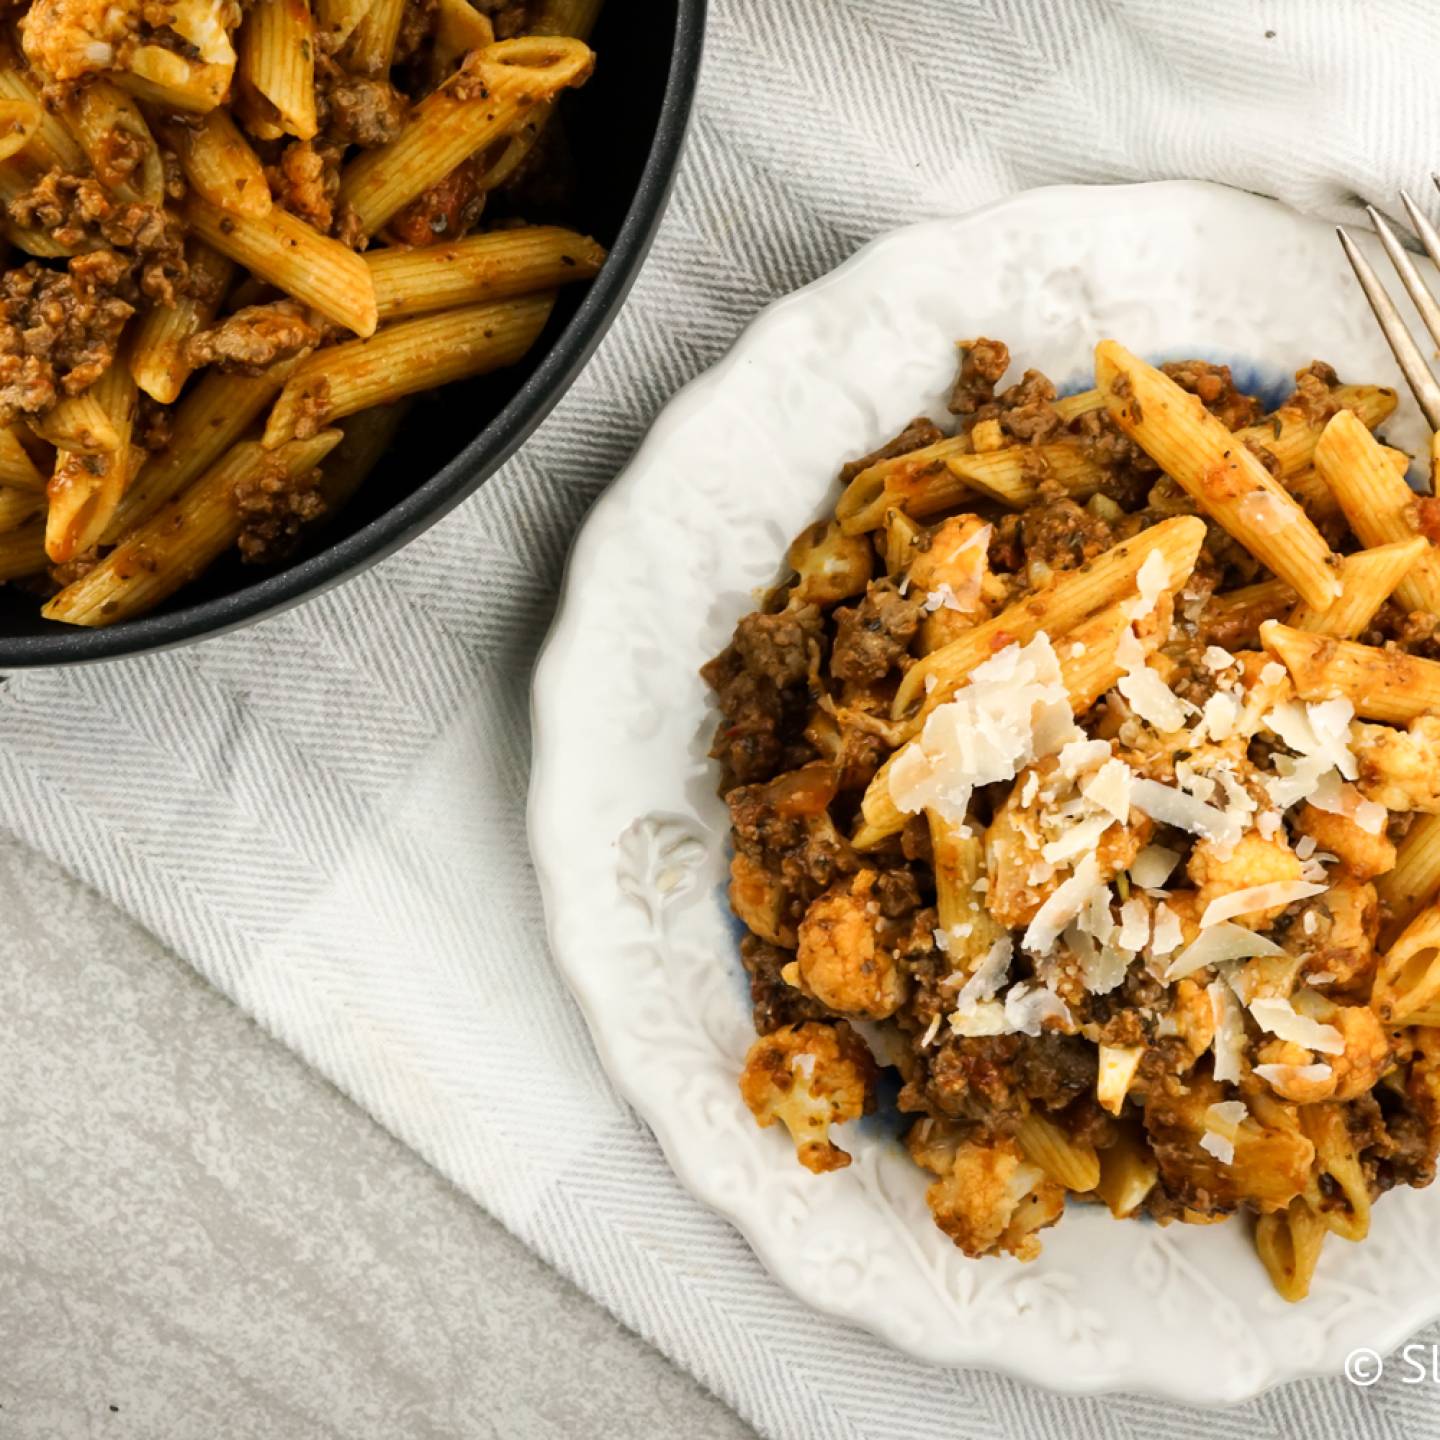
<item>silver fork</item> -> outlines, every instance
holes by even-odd
[[[1343,227],[1336,227],[1340,242],[1386,339],[1432,431],[1440,431],[1440,387],[1423,354],[1370,263]],[[1372,205],[1365,208],[1388,256],[1431,337],[1440,346],[1440,305],[1392,228]],[[1399,195],[1411,224],[1427,254],[1440,267],[1440,234],[1404,189]],[[1440,174],[1432,174],[1432,180],[1440,190]]]

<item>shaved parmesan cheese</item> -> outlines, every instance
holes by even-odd
[[[1209,669],[1216,672],[1223,671],[1236,663],[1234,656],[1222,647],[1212,645],[1207,647],[1202,656],[1202,663]]]
[[[1238,502],[1238,512],[1247,524],[1264,533],[1274,534],[1295,523],[1301,513],[1294,501],[1285,496],[1268,489],[1258,488],[1243,495]]]
[[[919,1043],[921,1049],[927,1048],[933,1041],[938,1031],[941,1021],[941,1014],[937,1011],[933,1016]]]
[[[1014,778],[1022,766],[1044,755],[1054,753],[1081,734],[1076,726],[1053,647],[1043,631],[1022,647],[1014,643],[978,667],[951,701],[934,709],[919,736],[897,754],[888,779],[891,798],[900,810],[913,814],[929,807],[953,823],[963,823],[974,787]]]
[[[1200,935],[1176,957],[1167,968],[1164,978],[1168,982],[1180,979],[1204,967],[1259,956],[1278,956],[1287,953],[1278,944],[1243,927],[1228,923],[1220,923],[1201,931]]]
[[[1044,954],[1051,949],[1062,931],[1078,916],[1091,894],[1101,883],[1098,861],[1093,854],[1086,854],[1072,875],[1053,891],[1041,906],[1027,928],[1022,943],[1024,948],[1032,954]]]
[[[1044,845],[1041,852],[1044,860],[1053,864],[1067,863],[1094,849],[1101,837],[1116,821],[1108,814],[1101,814],[1090,818],[1063,831],[1059,838]]]
[[[1203,929],[1230,919],[1235,916],[1285,906],[1323,892],[1328,888],[1324,884],[1302,880],[1270,882],[1237,890],[1210,901],[1202,915],[1200,923]]]
[[[1293,1089],[1298,1084],[1322,1084],[1331,1077],[1333,1071],[1329,1064],[1319,1062],[1305,1065],[1263,1064],[1254,1066],[1252,1073],[1264,1080],[1276,1089]]]
[[[1117,1047],[1101,1044],[1098,1048],[1096,1094],[1097,1102],[1112,1115],[1118,1116],[1121,1112],[1126,1094],[1144,1054],[1145,1046]]]
[[[1007,975],[1013,953],[1013,944],[1007,933],[997,939],[960,991],[956,1004],[957,1012],[962,1013],[975,1008],[992,999]]]
[[[1171,581],[1169,568],[1163,555],[1158,549],[1151,551],[1140,567],[1136,575],[1138,599],[1130,603],[1125,613],[1132,622],[1148,617],[1154,611],[1159,598],[1170,587]]]
[[[1141,850],[1129,870],[1131,882],[1142,889],[1157,889],[1165,885],[1180,858],[1179,853],[1159,845],[1150,845]]]
[[[1058,1020],[1064,1029],[1069,1029],[1072,1023],[1069,1010],[1059,996],[1045,986],[1025,981],[1011,988],[1006,997],[1004,1007],[1005,1019],[1015,1031],[1037,1038],[1042,1032],[1043,1022],[1048,1019]]]
[[[1111,896],[1108,886],[1100,885],[1092,892],[1075,923],[1079,929],[1102,944],[1108,941],[1116,928],[1111,909]]]
[[[1111,747],[1108,741],[1086,739],[1082,733],[1081,737],[1071,741],[1062,747],[1057,757],[1060,771],[1065,778],[1073,779],[1098,765],[1111,757]]]
[[[1240,1005],[1229,985],[1223,980],[1216,980],[1207,985],[1207,994],[1210,1000],[1215,1023],[1215,1031],[1212,1043],[1214,1057],[1213,1074],[1216,1080],[1223,1083],[1239,1083],[1242,1071],[1241,1063],[1246,1042],[1246,1035]]]
[[[1151,951],[1153,955],[1160,957],[1171,953],[1182,944],[1184,936],[1183,927],[1178,914],[1162,901],[1156,908],[1153,920]]]
[[[1133,953],[1141,950],[1149,943],[1151,927],[1148,907],[1142,899],[1135,897],[1126,901],[1121,908],[1121,925],[1118,941],[1120,947]]]
[[[1296,856],[1303,861],[1309,859],[1315,852],[1317,848],[1317,843],[1314,837],[1309,834],[1301,837],[1294,847]]]
[[[1288,678],[1288,673],[1284,666],[1272,660],[1266,663],[1261,670],[1259,676],[1260,683],[1268,688],[1274,688],[1278,686]]]
[[[1146,653],[1132,626],[1127,626],[1118,637],[1115,654],[1116,663],[1127,672],[1145,668]]]
[[[1211,1154],[1220,1164],[1228,1166],[1233,1162],[1235,1151],[1233,1141],[1211,1130],[1206,1130],[1199,1140],[1199,1147]]]
[[[1104,763],[1092,778],[1081,787],[1081,793],[1092,803],[1123,824],[1128,821],[1130,805],[1130,791],[1133,773],[1125,762],[1117,758],[1111,758]]]
[[[1261,837],[1268,840],[1274,838],[1279,832],[1283,824],[1283,816],[1277,811],[1271,810],[1260,813],[1256,820],[1256,828]]]
[[[999,1001],[989,1000],[964,1013],[957,1011],[950,1016],[949,1023],[953,1034],[966,1037],[986,1036],[1010,1033],[1013,1028],[1007,1021],[1004,1007]]]
[[[1345,1048],[1344,1039],[1338,1029],[1297,1013],[1289,1000],[1275,996],[1253,1000],[1249,1006],[1250,1013],[1261,1028],[1281,1039],[1323,1054],[1342,1054]]]
[[[1152,819],[1221,843],[1232,842],[1239,838],[1241,827],[1232,817],[1182,791],[1153,780],[1136,777],[1131,786],[1131,803]]]
[[[1378,835],[1384,830],[1389,814],[1385,806],[1371,800],[1361,800],[1356,806],[1353,818],[1357,826],[1369,834]]]
[[[1206,702],[1202,712],[1202,723],[1209,738],[1222,743],[1233,735],[1241,710],[1236,700],[1225,691],[1216,691]]]
[[[1182,728],[1188,715],[1195,708],[1179,698],[1155,671],[1142,664],[1124,674],[1117,683],[1117,688],[1129,703],[1136,715],[1161,733],[1170,733]]]

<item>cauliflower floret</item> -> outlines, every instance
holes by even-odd
[[[787,558],[799,577],[793,595],[800,601],[818,604],[829,604],[863,593],[871,578],[874,554],[866,535],[847,536],[843,533],[837,520],[819,521],[808,528],[791,544]]]
[[[970,1258],[1005,1252],[1027,1261],[1038,1257],[1041,1247],[1034,1232],[1059,1220],[1065,1204],[1065,1189],[1025,1159],[1013,1137],[998,1137],[985,1143],[956,1139],[942,1130],[938,1137],[929,1127],[935,1123],[921,1120],[907,1134],[907,1144],[915,1161],[941,1177],[927,1189],[926,1200],[938,1227]]]
[[[755,934],[773,945],[792,950],[797,942],[796,931],[783,920],[785,893],[776,877],[745,855],[737,852],[732,859],[729,899],[733,913]]]
[[[828,1126],[854,1119],[873,1110],[876,1067],[867,1046],[847,1023],[806,1022],[776,1030],[752,1044],[739,1082],[742,1098],[763,1129],[780,1121],[791,1134],[800,1164],[818,1174],[848,1166],[851,1156],[830,1142]]]
[[[1004,592],[989,571],[987,537],[991,525],[973,514],[950,517],[924,536],[908,570],[909,592],[926,599],[930,612],[920,626],[920,653],[929,654],[992,614],[992,601]]]
[[[115,3],[111,0],[34,0],[21,23],[22,44],[28,62],[45,76],[60,83],[109,69],[114,65],[117,51],[137,32],[141,19],[140,6]]]
[[[1393,869],[1396,863],[1396,847],[1383,830],[1372,834],[1347,816],[1317,809],[1307,802],[1295,820],[1296,828],[1316,841],[1319,850],[1334,853],[1357,880],[1366,881]]]
[[[1019,773],[1006,801],[999,807],[985,835],[986,871],[988,878],[986,908],[1000,924],[1013,929],[1026,927],[1047,898],[1071,874],[1071,863],[1051,864],[1043,860],[1043,847],[1049,837],[1042,831],[1042,816],[1055,805],[1055,798],[1047,793],[1053,788],[1065,789],[1068,783],[1057,779],[1059,763],[1055,757],[1047,757]],[[1133,808],[1129,824],[1111,823],[1093,848],[1101,880],[1107,883],[1130,866],[1154,833],[1154,822]]]
[[[1406,731],[1383,725],[1352,722],[1350,737],[1359,772],[1357,784],[1363,796],[1393,811],[1440,812],[1440,717],[1421,716],[1411,721]]]
[[[1331,1099],[1335,1095],[1336,1076],[1329,1056],[1319,1056],[1294,1042],[1271,1039],[1258,1044],[1255,1053],[1255,1065],[1281,1067],[1262,1077],[1275,1093],[1284,1099],[1299,1104],[1308,1105]],[[1322,1064],[1316,1067],[1317,1058]]]
[[[881,918],[878,904],[870,897],[877,878],[875,871],[863,870],[850,879],[837,885],[810,905],[798,929],[797,960],[792,983],[833,1011],[879,1021],[893,1015],[905,1000],[908,990],[907,978],[894,952],[881,944],[878,934]]]
[[[1366,1006],[1340,1006],[1311,990],[1298,991],[1293,1003],[1299,1012],[1340,1032],[1346,1049],[1340,1054],[1319,1054],[1293,1042],[1270,1040],[1257,1047],[1257,1063],[1287,1066],[1287,1072],[1270,1077],[1271,1087],[1286,1099],[1302,1104],[1331,1100],[1344,1103],[1372,1090],[1390,1063],[1393,1052],[1390,1039],[1376,1014]],[[1306,1075],[1302,1071],[1317,1064],[1330,1067],[1328,1075]]]
[[[1298,945],[1304,958],[1305,977],[1321,977],[1329,994],[1353,989],[1361,993],[1376,964],[1374,944],[1379,924],[1379,905],[1375,885],[1340,875],[1325,892],[1304,903],[1297,922],[1287,934],[1287,945]],[[1313,913],[1316,919],[1307,922],[1306,915]]]
[[[1302,877],[1302,864],[1281,836],[1268,840],[1251,830],[1228,851],[1210,840],[1201,840],[1194,846],[1186,871],[1198,888],[1202,915],[1211,902],[1242,889],[1274,882],[1299,881]],[[1235,923],[1250,928],[1263,928],[1274,922],[1286,907],[1282,905],[1248,912],[1232,917]]]

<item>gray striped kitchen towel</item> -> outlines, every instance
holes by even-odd
[[[526,448],[480,494],[398,556],[335,592],[248,631],[180,652],[65,673],[19,675],[0,694],[0,803],[6,825],[125,908],[556,1266],[773,1436],[1241,1435],[1260,1438],[1435,1432],[1434,1394],[1388,1382],[1363,1393],[1338,1380],[1304,1382],[1220,1416],[1135,1399],[1065,1400],[987,1373],[932,1371],[804,1308],[773,1285],[736,1234],[680,1191],[646,1130],[608,1088],[581,1021],[550,965],[525,840],[528,681],[574,529],[671,393],[718,358],[761,305],[829,270],[875,234],[914,220],[955,213],[1037,184],[1197,176],[1276,195],[1303,210],[1354,221],[1364,200],[1388,206],[1400,185],[1424,195],[1439,157],[1440,26],[1431,0],[714,0],[704,75],[689,148],[657,246],[625,310],[573,390]]]

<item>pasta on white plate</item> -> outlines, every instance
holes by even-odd
[[[897,1069],[899,1117],[936,1223],[966,1254],[1033,1257],[1070,1202],[1104,1204],[1115,1217],[1199,1224],[1249,1214],[1261,1263],[1287,1300],[1306,1296],[1328,1237],[1363,1240],[1373,1204],[1389,1187],[1430,1183],[1440,1142],[1440,620],[1426,595],[1440,535],[1440,502],[1408,490],[1391,451],[1371,434],[1396,406],[1392,390],[1341,382],[1319,361],[1298,371],[1293,394],[1269,414],[1223,367],[1192,360],[1153,367],[1110,339],[1096,345],[1096,388],[1063,401],[1036,370],[1004,389],[1007,347],[983,338],[962,343],[949,432],[922,416],[873,454],[845,464],[834,512],[791,545],[787,572],[704,671],[722,714],[713,749],[732,821],[731,907],[748,932],[741,946],[758,1030],[739,1087],[759,1125],[788,1128],[801,1164],[818,1173],[850,1163],[830,1129],[875,1108],[878,1065]]]
[[[104,7],[26,0],[0,26],[0,225],[9,246],[0,289],[0,576],[42,596],[46,618],[91,627],[127,620],[163,602],[228,552],[258,566],[283,563],[326,516],[352,500],[422,392],[518,363],[542,337],[562,288],[594,277],[606,251],[571,223],[579,193],[565,163],[557,102],[591,75],[597,0],[441,0],[172,0],[159,11],[128,0]]]

